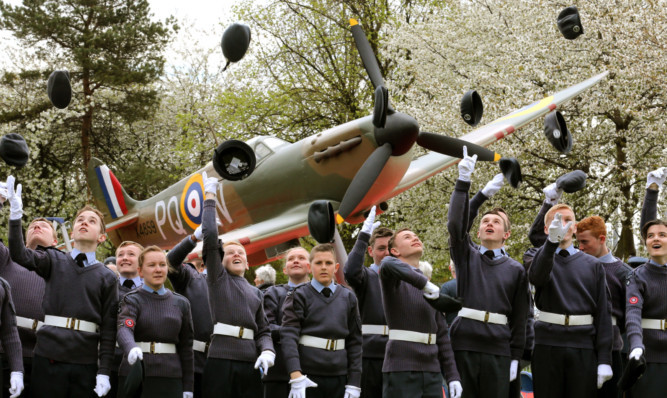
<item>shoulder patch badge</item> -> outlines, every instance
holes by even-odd
[[[125,326],[130,327],[128,328],[133,328],[135,324],[135,322],[131,319],[126,319],[125,322]]]
[[[629,303],[632,304],[637,304],[638,302],[639,301],[637,296],[633,296],[629,298]]]

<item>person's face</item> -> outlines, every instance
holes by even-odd
[[[146,285],[155,290],[157,290],[163,286],[167,278],[168,268],[165,254],[161,252],[147,252],[143,259],[143,263],[139,269],[139,273]]]
[[[653,258],[663,258],[667,256],[667,226],[661,225],[652,225],[647,232],[646,241],[646,245],[649,255]]]
[[[286,261],[283,270],[284,274],[290,278],[298,280],[310,274],[311,269],[309,259],[309,255],[308,251],[302,248],[290,250],[287,254]]]
[[[561,214],[562,218],[561,223],[565,225],[572,220],[572,224],[571,226],[564,236],[563,241],[571,241],[574,233],[576,233],[576,220],[573,212],[567,208],[563,208],[558,210],[546,220],[547,222],[545,225],[545,234],[548,234],[548,229],[554,219],[556,214]]]
[[[105,240],[105,236],[101,232],[101,221],[98,215],[91,211],[83,211],[76,219],[72,231],[72,238],[77,241],[86,242],[94,242],[98,244],[103,242]]]
[[[256,287],[259,287],[262,283],[263,285],[264,281],[258,277],[257,276],[254,280],[254,283]]]
[[[225,268],[229,272],[235,275],[242,276],[248,267],[247,262],[247,258],[245,250],[242,246],[238,245],[229,245],[224,248],[224,255],[223,259],[222,264]]]
[[[606,237],[603,235],[597,236],[599,237],[594,236],[591,230],[587,230],[582,232],[577,232],[576,236],[579,246],[579,250],[584,252],[597,258],[601,257],[604,253]]]
[[[407,230],[399,232],[396,236],[391,252],[394,256],[406,258],[416,256],[421,257],[423,250],[423,245],[418,236],[412,231]]]
[[[482,242],[497,243],[502,244],[509,236],[509,231],[505,231],[506,221],[502,216],[495,214],[485,214],[481,220],[477,236]]]
[[[139,265],[139,256],[141,252],[137,246],[133,245],[128,245],[118,249],[116,252],[116,265],[120,274],[127,278],[136,276],[138,271]]]
[[[26,235],[26,246],[30,248],[34,248],[38,245],[46,247],[57,245],[57,241],[54,237],[54,231],[51,224],[42,220],[32,221],[28,228]]]
[[[374,242],[373,246],[368,247],[368,254],[373,258],[374,264],[380,265],[383,258],[389,255],[388,244],[390,237],[383,237],[381,238],[376,238]]]
[[[311,265],[313,274],[313,278],[323,285],[328,286],[333,280],[336,271],[338,270],[339,264],[335,262],[334,254],[330,252],[317,252],[314,256]]]

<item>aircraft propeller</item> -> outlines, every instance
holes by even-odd
[[[378,146],[364,163],[351,182],[341,202],[336,219],[337,223],[342,223],[358,205],[368,192],[391,156],[399,156],[405,154],[416,143],[426,149],[446,155],[461,158],[463,154],[463,146],[467,146],[468,155],[478,154],[478,160],[487,161],[498,161],[502,159],[500,155],[481,146],[462,140],[437,134],[420,131],[418,122],[412,117],[406,114],[395,111],[389,103],[388,92],[375,55],[362,28],[355,19],[350,19],[350,24],[355,43],[365,68],[375,89],[375,99],[373,116],[374,134]],[[520,180],[520,169],[516,160],[511,158],[504,158],[504,173],[514,187]]]

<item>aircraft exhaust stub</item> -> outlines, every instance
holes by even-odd
[[[65,109],[69,104],[71,100],[72,94],[69,72],[66,70],[56,70],[51,73],[47,82],[47,93],[51,102],[56,108]]]
[[[251,175],[255,168],[256,164],[256,157],[251,147],[243,141],[235,140],[228,140],[221,144],[215,149],[212,162],[215,170],[223,179],[234,181],[241,180]]]
[[[548,113],[544,120],[544,133],[547,138],[554,148],[563,154],[567,154],[571,151],[573,142],[571,134],[568,129],[564,118],[559,111]]]
[[[480,95],[474,90],[468,90],[462,98],[460,106],[461,115],[464,121],[471,126],[476,126],[481,120],[483,112],[483,104]]]
[[[330,202],[326,200],[317,200],[310,205],[308,213],[308,228],[310,233],[318,243],[333,243],[336,223],[332,206]]]

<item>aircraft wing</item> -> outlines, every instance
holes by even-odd
[[[513,112],[471,132],[459,138],[478,145],[487,146],[507,136],[528,123],[554,110],[560,105],[593,86],[607,76],[608,72],[603,72],[589,79]],[[433,152],[429,152],[413,161],[402,179],[396,187],[381,200],[387,200],[416,185],[458,162],[459,158],[444,155]]]

